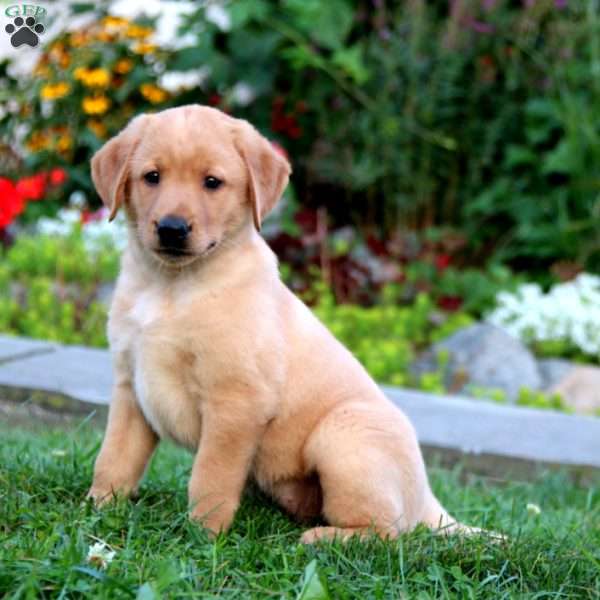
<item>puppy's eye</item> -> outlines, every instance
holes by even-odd
[[[160,176],[158,171],[151,171],[144,174],[143,177],[146,182],[151,185],[156,185],[158,184],[160,180]]]
[[[207,176],[204,180],[204,187],[211,190],[218,189],[223,183],[223,181],[215,177],[211,176]]]

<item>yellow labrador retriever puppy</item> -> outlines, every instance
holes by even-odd
[[[99,505],[116,495],[134,492],[160,437],[169,437],[196,453],[189,485],[190,515],[214,533],[230,528],[247,479],[252,478],[287,511],[301,519],[322,516],[330,526],[309,529],[301,541],[374,533],[392,538],[423,523],[433,528],[466,529],[447,514],[431,491],[415,432],[404,414],[388,400],[359,363],[280,281],[276,258],[258,233],[262,221],[279,199],[288,181],[291,165],[250,125],[210,107],[191,105],[137,117],[92,158],[92,177],[99,194],[113,217],[122,206],[129,222],[129,246],[125,253],[109,319],[109,336],[114,362],[115,383],[106,433],[96,464],[90,496]]]

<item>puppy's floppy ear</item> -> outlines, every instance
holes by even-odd
[[[141,115],[132,120],[119,134],[108,141],[93,156],[91,162],[91,169],[92,179],[97,191],[103,202],[110,210],[109,220],[112,221],[124,200],[125,191],[130,169],[130,159],[139,142],[142,123],[146,120],[146,115]]]
[[[239,120],[235,135],[236,146],[246,165],[248,173],[249,187],[248,193],[251,204],[255,228],[260,231],[262,220],[273,208],[281,196],[288,182],[291,171],[291,167],[289,163],[280,153],[276,151],[272,144],[247,122]]]

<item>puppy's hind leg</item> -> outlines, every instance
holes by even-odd
[[[401,473],[385,450],[372,443],[370,431],[363,435],[355,430],[350,436],[346,430],[333,427],[327,427],[307,444],[307,455],[311,457],[319,475],[323,496],[323,515],[330,526],[314,528],[305,532],[300,540],[304,543],[311,543],[323,539],[338,538],[344,540],[356,535],[364,538],[374,535],[384,538],[394,538],[404,531],[409,531],[416,524],[410,502],[405,502]]]

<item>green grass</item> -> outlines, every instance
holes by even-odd
[[[456,471],[430,470],[433,487],[447,508],[464,522],[508,533],[509,541],[494,543],[484,538],[440,537],[421,529],[396,541],[332,543],[306,548],[297,542],[302,529],[258,492],[249,491],[230,533],[212,541],[186,517],[186,487],[192,456],[165,443],[155,457],[136,502],[121,502],[99,513],[83,501],[102,434],[85,426],[73,432],[0,428],[0,595],[12,598],[139,598],[222,597],[257,598],[501,598],[600,598],[600,487],[585,489],[573,486],[564,475],[550,474],[529,481],[494,485]],[[85,562],[89,545],[103,539],[117,554],[105,571]],[[526,504],[535,503],[542,507],[540,516],[528,515]]]

